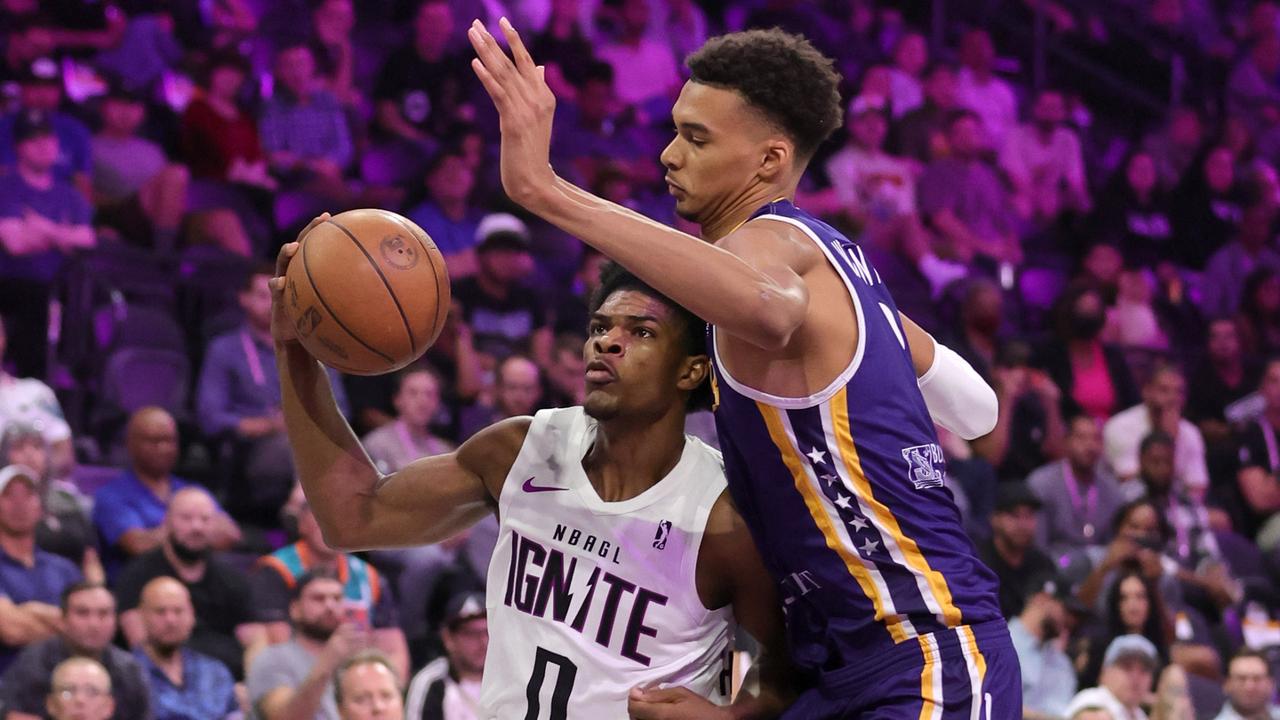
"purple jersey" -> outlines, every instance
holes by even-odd
[[[715,414],[730,491],[782,593],[794,661],[812,670],[831,671],[854,664],[901,642],[923,643],[927,634],[1000,618],[996,577],[976,556],[950,492],[944,487],[945,461],[916,377],[893,298],[859,247],[836,230],[784,200],[770,203],[752,217],[792,223],[817,244],[842,278],[857,310],[858,342],[850,365],[825,390],[806,398],[780,398],[746,387],[728,373],[716,352],[714,327],[711,336],[717,408]]]

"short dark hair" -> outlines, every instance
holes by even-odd
[[[269,279],[275,277],[276,268],[274,263],[265,260],[261,260],[253,263],[246,267],[239,290],[242,292],[247,292],[252,289],[255,278],[266,275]]]
[[[405,381],[409,376],[420,373],[428,375],[435,381],[441,392],[443,392],[444,387],[441,375],[435,368],[423,361],[410,365],[395,373],[393,377],[395,389],[393,395],[397,395],[401,390]]]
[[[1226,668],[1229,675],[1230,668],[1237,660],[1246,659],[1255,659],[1260,661],[1270,670],[1271,664],[1266,654],[1260,651],[1245,647],[1240,649],[1229,658]]]
[[[832,62],[802,36],[788,33],[778,27],[766,30],[750,30],[713,37],[686,59],[685,64],[690,71],[692,81],[740,93],[748,104],[760,111],[791,138],[801,161],[807,161],[821,144],[843,124],[839,88],[841,79]]]
[[[684,348],[688,356],[702,355],[706,353],[706,322],[655,289],[614,261],[610,261],[601,268],[600,284],[591,297],[588,306],[588,311],[593,314],[598,311],[608,297],[614,293],[623,290],[637,291],[653,297],[669,307],[677,318],[685,324]],[[687,407],[690,411],[712,408],[712,394],[709,379],[697,387],[690,395]]]
[[[105,584],[101,582],[82,580],[67,586],[63,591],[60,598],[60,607],[64,615],[68,610],[70,597],[79,593],[97,589],[109,590]]]
[[[324,580],[331,580],[341,584],[342,580],[336,572],[327,568],[317,568],[308,571],[297,577],[290,591],[290,602],[295,601],[299,599],[307,587],[314,582]]]
[[[357,666],[370,664],[381,665],[389,671],[396,685],[397,691],[401,689],[397,671],[393,665],[391,659],[382,651],[375,649],[366,649],[353,654],[342,661],[334,672],[332,681],[335,704],[340,705],[343,699],[342,678],[348,671]]]
[[[1162,430],[1154,430],[1144,437],[1141,442],[1139,448],[1139,455],[1145,454],[1150,448],[1158,445],[1162,445],[1171,449],[1175,447],[1174,438]]]

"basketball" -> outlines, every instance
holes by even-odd
[[[382,209],[360,209],[339,213],[305,233],[286,273],[285,306],[303,346],[321,362],[341,372],[359,375],[375,375],[395,371],[418,359],[438,337],[450,308],[450,284],[441,252],[421,228],[403,216]]]

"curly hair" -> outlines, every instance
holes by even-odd
[[[807,161],[821,144],[843,123],[839,87],[841,79],[831,60],[823,55],[804,37],[773,28],[766,30],[750,30],[713,37],[684,61],[693,81],[719,88],[737,91],[753,107],[761,112],[791,138],[801,159]]]

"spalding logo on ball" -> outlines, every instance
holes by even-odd
[[[359,209],[341,213],[312,228],[300,241],[300,247],[286,272],[286,310],[303,346],[322,362],[342,372],[360,375],[377,375],[401,369],[421,356],[435,341],[443,327],[450,305],[450,283],[442,255],[428,235],[410,220],[393,212],[377,209]]]

